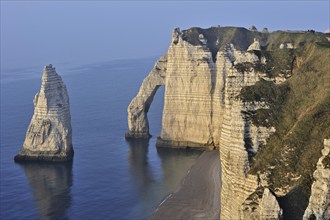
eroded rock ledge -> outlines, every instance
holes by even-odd
[[[40,161],[67,161],[72,160],[74,153],[72,143],[72,136],[71,119],[68,93],[66,87],[61,78],[56,72],[51,64],[44,67],[40,92],[35,95],[34,100],[34,113],[27,131],[23,147],[15,157],[15,161],[35,160]]]
[[[324,139],[324,148],[322,151],[322,155],[317,163],[317,168],[313,175],[315,180],[312,185],[312,190],[308,206],[304,214],[304,219],[315,219],[317,220],[330,219],[330,139]]]

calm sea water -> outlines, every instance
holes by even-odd
[[[171,192],[175,191],[191,166],[199,156],[201,152],[169,149],[159,149],[155,147],[156,138],[160,131],[164,89],[160,89],[157,93],[148,115],[152,137],[149,141],[140,141],[128,142],[123,138],[127,128],[127,106],[138,90],[143,79],[154,65],[155,59],[134,60],[117,61],[78,66],[74,68],[63,65],[57,66],[57,72],[61,75],[67,86],[70,98],[73,134],[73,143],[75,154],[73,162],[66,164],[33,163],[17,164],[13,159],[20,149],[24,140],[27,128],[33,114],[33,100],[35,93],[39,91],[41,84],[42,67],[8,71],[1,73],[1,152],[0,219],[142,219],[149,219],[152,213],[163,199]]]

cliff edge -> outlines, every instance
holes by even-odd
[[[322,149],[322,155],[319,159],[317,163],[317,168],[313,175],[315,180],[312,185],[311,191],[311,195],[310,197],[308,206],[304,214],[304,219],[313,219],[313,218],[317,220],[330,219],[330,139],[324,139],[324,149]]]

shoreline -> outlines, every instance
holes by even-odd
[[[203,152],[196,162],[190,169],[177,190],[166,197],[159,205],[153,214],[151,219],[216,219],[220,219],[220,186],[221,188],[220,174],[221,170],[219,152],[218,150],[207,152]]]
[[[164,140],[159,136],[157,137],[156,146],[159,147],[168,147],[182,149],[194,149],[199,150],[210,151],[215,150],[215,146],[212,144],[205,144],[197,143],[189,141],[182,141]]]

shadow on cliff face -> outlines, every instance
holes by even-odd
[[[297,188],[288,193],[286,196],[277,198],[278,201],[280,206],[283,210],[283,220],[299,220],[303,218],[304,212],[308,205],[309,198],[307,197],[305,192],[303,192],[303,188],[301,187],[297,187]],[[307,193],[310,194],[310,193],[311,192]]]
[[[35,198],[35,204],[39,213],[40,219],[68,219],[66,215],[66,211],[70,208],[72,199],[71,197],[72,177],[72,162],[64,163],[31,162],[26,162],[18,164],[22,167],[27,178]]]

